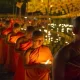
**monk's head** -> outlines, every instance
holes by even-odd
[[[17,33],[18,32],[20,31],[20,25],[17,23],[15,23],[13,28],[13,32]]]
[[[73,19],[73,30],[74,34],[78,35],[79,33],[80,35],[80,16]]]
[[[44,36],[42,32],[37,30],[35,32],[34,30],[32,37],[33,43],[33,47],[36,48],[40,47],[43,43],[44,41]]]
[[[10,27],[10,20],[6,20],[5,25],[6,28]]]
[[[33,26],[28,26],[26,31],[25,35],[27,38],[28,39],[32,38],[32,34],[35,29]]]

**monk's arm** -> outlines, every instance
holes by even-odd
[[[24,53],[24,51],[20,49],[20,45],[23,41],[23,37],[22,37],[18,39],[15,46],[15,50],[20,53]]]
[[[32,65],[28,64],[23,65],[25,66],[25,69],[30,68],[30,69],[34,68],[45,69],[50,69],[52,65],[50,64],[30,64]]]
[[[33,64],[29,64],[29,56],[31,51],[29,49],[29,53],[28,51],[25,56],[23,56],[24,67],[27,69],[28,68],[37,68],[46,69],[50,69],[52,65],[50,64],[39,64],[41,63]]]
[[[56,54],[54,57],[53,70],[52,74],[53,78],[52,80],[65,80],[64,77],[65,69],[66,61],[67,61],[69,57],[69,52],[68,54],[67,49],[63,48],[57,53]]]

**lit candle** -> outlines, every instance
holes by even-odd
[[[50,60],[49,59],[44,63],[47,64],[48,64]]]

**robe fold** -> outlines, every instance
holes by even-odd
[[[29,63],[27,64],[32,64],[30,65],[35,64],[40,64],[38,63],[46,62],[48,60],[52,60],[53,58],[51,52],[48,47],[44,46],[42,46],[38,48],[31,52],[29,56]],[[25,80],[50,80],[49,72],[51,72],[49,70],[44,68],[45,69],[35,68],[29,68],[31,69],[27,68],[29,69],[26,68],[26,71]],[[27,62],[27,59],[25,54],[26,62]],[[26,54],[27,54],[27,53],[26,52]]]
[[[4,64],[3,55],[3,40],[4,39],[0,38],[0,64]]]
[[[19,53],[15,51],[15,45],[17,41],[20,37],[24,36],[24,34],[20,32],[16,33],[18,34],[14,34],[10,36],[9,43],[11,43],[11,45],[9,45],[9,59],[10,57],[9,64],[9,68],[10,72],[15,72],[17,67],[19,57]]]
[[[15,74],[13,80],[25,80],[25,69],[24,68],[22,56],[20,55],[19,57],[18,64]],[[23,43],[20,44],[20,50],[24,51],[31,47],[32,45],[32,40],[28,40],[27,42]]]
[[[1,34],[3,37],[2,36],[3,40],[2,38],[3,41],[1,42],[2,46],[2,54],[3,56],[2,55],[3,60],[4,68],[7,68],[7,63],[8,65],[7,61],[9,53],[9,47],[7,43],[6,42],[6,37],[12,30],[12,28],[11,27],[4,29],[1,33]],[[4,49],[5,49],[5,50],[4,51]]]

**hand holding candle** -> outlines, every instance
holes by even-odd
[[[51,61],[49,59],[45,62],[41,62],[41,64],[51,64]]]

